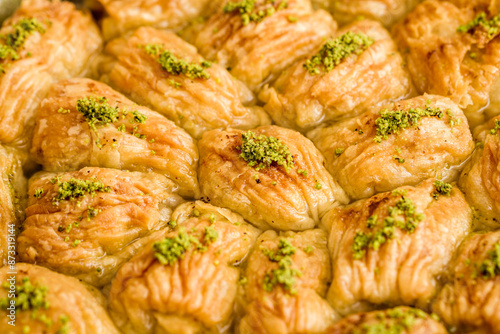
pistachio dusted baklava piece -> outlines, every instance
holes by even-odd
[[[374,19],[381,22],[384,26],[389,27],[402,18],[422,0],[312,0],[313,6],[330,10],[332,14],[339,24],[342,25],[364,18]]]
[[[467,199],[471,205],[475,209],[476,229],[489,228],[500,228],[500,158],[500,116],[497,116],[475,130],[475,134],[477,138],[476,150],[474,152],[471,159],[462,172],[458,183],[465,193]]]
[[[385,310],[354,314],[346,317],[340,321],[336,323],[325,332],[327,334],[370,334],[374,333],[417,334],[447,334],[448,332],[441,323],[425,312],[419,309],[402,306]]]
[[[312,11],[310,0],[226,0],[224,6],[206,21],[192,27],[185,37],[198,48],[201,54],[209,60],[216,62],[227,69],[237,78],[244,82],[250,89],[257,91],[266,82],[276,77],[282,70],[291,65],[297,60],[315,50],[336,28],[336,24],[328,13],[322,10]]]
[[[288,232],[277,233],[269,230],[260,236],[252,253],[249,258],[244,276],[240,280],[243,293],[241,308],[244,314],[239,324],[239,333],[244,334],[295,334],[322,333],[339,317],[324,298],[331,273],[328,251],[326,247],[326,233],[318,228],[298,233]]]
[[[128,37],[113,40],[106,47],[105,52],[107,56],[100,65],[102,80],[140,104],[146,105],[166,116],[196,138],[200,138],[204,131],[232,126],[237,128],[248,129],[264,124],[269,124],[270,120],[266,113],[259,107],[254,106],[255,97],[242,83],[232,77],[223,67],[206,61],[196,53],[196,49],[172,33],[151,28],[141,28]]]
[[[0,30],[0,105],[0,142],[23,147],[28,146],[31,142],[31,133],[34,123],[34,115],[41,101],[49,89],[51,84],[58,80],[81,74],[86,68],[90,58],[101,48],[101,38],[99,32],[90,15],[76,10],[73,4],[66,2],[42,0],[24,0],[20,8],[5,22]]]
[[[467,3],[476,3],[474,7],[463,4],[454,5],[450,2],[432,0],[421,3],[403,20],[393,28],[393,34],[398,45],[405,58],[414,83],[419,93],[430,93],[449,97],[464,110],[469,120],[470,125],[474,126],[484,121],[483,108],[492,100],[490,113],[500,113],[499,100],[500,85],[497,80],[500,73],[500,39],[496,38],[500,33],[500,22],[497,9],[490,1],[485,1],[481,4],[473,1]]]
[[[44,173],[36,175],[30,180],[29,203],[22,231],[18,238],[18,247],[19,257],[23,262],[35,263],[65,274],[74,276],[88,283],[98,286],[108,284],[121,265],[135,254],[149,239],[152,232],[166,227],[170,221],[173,208],[183,200],[175,193],[176,186],[165,177],[154,173],[126,172],[112,169],[96,168],[85,168],[78,171],[60,174]]]
[[[450,271],[446,277],[448,281],[436,299],[433,304],[433,309],[451,328],[458,328],[464,332],[500,334],[500,231],[481,234],[474,234],[465,240],[450,267]]]
[[[130,30],[143,26],[153,26],[159,28],[165,28],[177,30],[183,27],[192,20],[202,19],[210,13],[219,8],[224,0],[97,0],[104,8],[106,15],[102,21],[102,27],[104,38],[107,40],[118,36]]]
[[[411,99],[372,109],[357,117],[309,132],[308,135],[325,156],[328,169],[352,199],[366,198],[378,192],[388,191],[403,185],[414,185],[429,177],[437,177],[441,179],[453,179],[458,172],[455,167],[464,162],[473,151],[474,144],[466,118],[461,110],[450,99],[429,95],[425,95]]]
[[[0,332],[12,334],[40,333],[55,334],[73,333],[78,334],[94,333],[111,334],[120,334],[111,320],[106,310],[105,299],[97,289],[84,285],[75,278],[66,276],[38,266],[24,263],[18,263],[15,276],[8,267],[0,268],[0,280],[2,284],[0,291]]]
[[[429,179],[414,187],[403,187],[390,192],[382,193],[367,199],[358,201],[343,208],[336,208],[327,213],[321,223],[330,231],[328,243],[333,269],[332,283],[328,292],[328,300],[338,312],[344,315],[354,312],[371,310],[383,306],[405,305],[425,308],[438,291],[438,278],[442,275],[456,248],[469,231],[472,219],[472,212],[460,190],[456,187],[434,179]]]
[[[22,163],[25,157],[17,150],[0,146],[0,267],[10,264],[11,265],[15,263],[16,253],[16,246],[15,241],[18,230],[24,218],[24,211],[26,204],[26,192],[27,184],[26,179],[23,174]]]
[[[234,304],[240,272],[237,266],[250,250],[258,235],[259,231],[244,221],[242,217],[230,211],[201,202],[183,204],[174,211],[171,225],[176,226],[174,232],[166,229],[155,233],[155,239],[121,268],[111,285],[110,298],[110,312],[115,322],[125,334],[168,333],[172,334],[181,333],[218,333],[229,326],[232,320]]]
[[[334,36],[327,40],[306,58],[301,59],[282,73],[271,86],[265,86],[258,98],[265,103],[264,108],[278,125],[289,127],[303,131],[316,126],[325,121],[341,119],[358,115],[369,107],[407,97],[414,91],[409,74],[403,64],[403,60],[389,34],[378,22],[364,20],[352,24],[336,32]]]
[[[335,182],[325,168],[323,156],[308,139],[295,131],[275,126],[268,126],[245,132],[232,129],[224,131],[216,130],[207,132],[199,143],[200,157],[199,178],[202,195],[216,205],[229,208],[237,212],[250,222],[262,229],[293,230],[303,230],[313,228],[325,212],[333,206],[347,203],[348,199],[344,192]]]
[[[36,124],[31,152],[34,160],[42,165],[45,170],[55,172],[71,171],[87,166],[105,167],[144,172],[153,171],[166,176],[179,185],[179,194],[195,198],[199,193],[196,170],[198,154],[195,142],[185,131],[161,115],[145,107],[139,106],[104,84],[88,79],[71,79],[60,82],[52,87],[47,97],[42,103],[36,117]]]

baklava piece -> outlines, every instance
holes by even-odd
[[[31,152],[32,158],[43,166],[44,170],[54,172],[72,171],[88,166],[104,167],[144,172],[155,172],[166,176],[179,185],[179,194],[189,197],[197,197],[199,193],[196,169],[198,161],[198,152],[194,140],[183,130],[161,115],[145,107],[139,106],[104,84],[88,79],[72,79],[60,82],[52,87],[47,97],[42,103],[36,117],[36,124]]]
[[[495,101],[499,101],[500,84],[495,85],[500,73],[500,39],[496,37],[500,34],[500,30],[497,22],[499,18],[497,10],[494,6],[479,5],[474,7],[455,5],[450,2],[431,0],[420,4],[405,18],[392,29],[397,44],[405,58],[414,83],[419,93],[430,93],[449,97],[464,110],[471,126],[476,126],[484,121],[483,109],[488,103],[490,98]],[[500,108],[496,108],[493,112],[500,113]]]
[[[472,212],[460,190],[456,187],[438,180],[428,179],[416,187],[401,187],[392,192],[382,193],[365,200],[361,200],[342,208],[336,208],[325,215],[322,224],[330,231],[328,244],[333,266],[332,283],[328,292],[328,300],[340,314],[345,315],[355,312],[372,310],[379,307],[405,305],[427,309],[431,300],[438,293],[438,279],[443,273],[459,244],[469,231],[472,219]]]
[[[29,203],[22,231],[18,238],[18,250],[20,259],[25,262],[35,263],[65,274],[74,276],[96,286],[103,286],[111,280],[122,264],[133,256],[143,245],[147,243],[152,232],[167,227],[174,207],[183,200],[173,192],[176,186],[163,176],[154,173],[126,172],[112,169],[94,168],[84,168],[79,171],[61,174],[44,173],[36,175],[30,180]]]
[[[313,6],[319,8],[330,10],[334,17],[340,25],[344,25],[360,19],[361,18],[367,18],[379,21],[388,28],[398,21],[418,4],[422,0],[312,0]]]
[[[334,36],[315,49],[313,53],[301,59],[282,73],[271,86],[266,85],[259,95],[259,99],[263,101],[265,109],[278,125],[305,131],[323,122],[356,116],[370,107],[408,97],[414,91],[409,74],[403,64],[403,60],[389,34],[378,22],[364,20],[351,24],[336,32]]]
[[[0,109],[0,142],[23,147],[29,146],[31,142],[31,134],[34,124],[34,114],[53,82],[81,74],[86,69],[90,59],[100,50],[101,44],[100,34],[90,15],[76,10],[73,4],[66,2],[42,0],[24,0],[21,6],[14,15],[4,22],[0,32]]]
[[[84,334],[88,333],[115,334],[119,333],[109,316],[106,309],[104,296],[95,288],[86,286],[74,278],[57,273],[45,268],[20,262],[17,266],[17,272],[14,276],[8,267],[0,268],[0,281],[3,285],[0,289],[0,332],[12,334],[40,333],[55,334],[67,333]],[[12,299],[9,294],[15,295]]]
[[[174,212],[173,217],[177,227],[174,231],[163,230],[155,234],[155,239],[121,268],[111,285],[110,298],[110,312],[115,322],[124,333],[156,333],[183,334],[220,333],[229,327],[232,319],[240,272],[237,266],[253,246],[259,231],[244,221],[242,217],[228,210],[215,207],[202,202],[184,203]]]
[[[474,144],[466,118],[461,110],[449,99],[436,96],[425,95],[378,108],[374,108],[355,118],[311,131],[307,134],[325,156],[328,169],[352,199],[366,198],[379,192],[391,190],[403,185],[414,185],[430,177],[449,180],[457,176],[458,172],[457,167],[467,159],[474,149]]]
[[[338,316],[324,298],[326,293],[327,285],[330,280],[330,262],[326,242],[327,237],[325,232],[317,229],[297,233],[289,232],[278,234],[273,231],[268,231],[260,236],[248,261],[245,274],[240,281],[244,292],[242,309],[244,315],[239,324],[239,334],[305,334],[322,333],[337,320]]]
[[[231,0],[225,1],[225,5],[205,22],[196,25],[185,35],[186,39],[196,46],[204,57],[226,68],[237,78],[244,82],[250,89],[257,92],[263,84],[276,77],[279,73],[299,59],[313,51],[329,36],[335,31],[337,25],[328,13],[322,10],[313,11],[309,0],[278,0],[272,1],[264,0],[248,1]]]
[[[221,6],[222,0],[97,0],[105,11],[106,15],[102,21],[102,29],[105,40],[117,37],[126,32],[142,26],[152,26],[163,29],[179,30],[192,20],[202,19]]]
[[[235,79],[221,65],[210,63],[197,54],[196,48],[184,41],[173,33],[150,28],[141,28],[127,38],[122,38],[111,41],[105,48],[106,57],[100,65],[101,79],[136,102],[150,107],[166,116],[184,129],[195,138],[200,138],[205,131],[219,128],[234,127],[244,129],[249,129],[270,123],[269,116],[259,107],[255,106],[255,97],[242,83]]]
[[[468,201],[475,210],[476,224],[475,229],[492,228],[500,228],[500,155],[500,117],[496,117],[476,129],[475,133],[478,141],[474,152],[470,161],[463,170],[459,180],[459,185],[463,190]]]
[[[500,231],[481,234],[474,234],[465,240],[450,267],[450,271],[447,276],[448,281],[433,304],[433,310],[452,328],[459,328],[462,332],[487,333],[496,334],[500,333]]]
[[[15,242],[18,231],[24,218],[24,211],[26,204],[26,198],[27,184],[26,179],[23,174],[22,163],[25,156],[15,149],[0,146],[0,267],[15,264],[16,254],[16,246]]]
[[[348,316],[336,323],[325,332],[325,334],[370,334],[374,333],[421,334],[447,334],[448,332],[443,325],[425,312],[419,309],[401,306],[391,309],[363,313],[359,313]]]
[[[321,154],[308,139],[295,131],[275,126],[268,126],[245,132],[231,129],[224,131],[216,130],[207,132],[199,143],[200,157],[199,177],[202,194],[208,200],[215,205],[228,208],[240,214],[247,220],[262,229],[293,230],[303,230],[313,228],[325,212],[332,207],[341,204],[346,204],[348,200],[344,192],[334,181],[324,166],[324,160]]]

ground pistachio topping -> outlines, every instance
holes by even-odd
[[[260,9],[256,9],[257,0],[244,0],[237,2],[228,2],[223,8],[223,13],[237,13],[240,15],[242,23],[245,26],[252,22],[256,22],[258,23],[262,21],[267,17],[271,16],[277,11],[284,9],[288,7],[288,0],[284,0],[280,1],[276,0],[264,0],[262,5],[269,5],[264,8]]]
[[[487,253],[487,257],[479,266],[479,273],[484,280],[492,279],[499,275],[500,275],[500,240],[492,246],[494,248]]]
[[[19,59],[18,50],[23,47],[28,37],[32,34],[37,31],[41,33],[45,33],[45,29],[39,21],[33,18],[29,19],[27,18],[23,18],[16,22],[13,26],[13,32],[0,36],[0,40],[4,40],[3,41],[0,46],[0,60],[15,60]],[[0,73],[5,73],[5,68],[0,65]]]
[[[219,236],[218,232],[212,227],[205,227],[204,231],[204,235],[201,242],[194,236],[186,232],[184,228],[180,227],[178,234],[174,237],[167,237],[160,241],[153,243],[154,256],[162,265],[172,265],[184,257],[186,252],[193,248],[198,252],[205,252],[208,246],[217,240]],[[196,228],[193,228],[193,233],[196,232]]]
[[[16,311],[18,310],[23,311],[43,309],[48,309],[50,305],[49,301],[47,299],[47,295],[48,289],[46,286],[34,285],[31,283],[29,277],[24,277],[22,280],[22,284],[16,284],[15,289],[15,297],[14,299],[16,307]],[[7,297],[0,299],[0,309],[6,309],[9,305],[9,300]],[[10,284],[6,282],[3,285],[4,289],[9,289]]]
[[[296,249],[286,238],[281,238],[278,243],[277,251],[273,251],[265,248],[261,249],[264,255],[267,256],[270,261],[278,263],[278,268],[268,271],[265,275],[263,285],[264,290],[271,292],[275,286],[280,285],[288,293],[292,295],[297,293],[295,286],[297,276],[299,277],[303,274],[292,267],[293,262],[291,256],[295,255]]]
[[[73,200],[77,198],[85,196],[87,194],[94,196],[96,192],[111,192],[111,187],[104,185],[101,181],[95,180],[85,180],[72,178],[68,181],[58,183],[57,195],[53,198],[53,202],[56,203],[65,200]]]
[[[42,188],[37,188],[39,189],[35,189],[34,197],[40,199],[38,198],[42,198],[41,197],[44,192],[44,189]]]
[[[374,39],[362,33],[357,33],[350,31],[336,38],[327,41],[322,47],[318,53],[304,63],[304,68],[312,75],[320,74],[320,69],[322,66],[325,72],[329,72],[352,54],[357,55],[361,54],[365,50],[374,43]]]
[[[172,75],[184,75],[190,79],[204,79],[206,80],[210,78],[210,74],[205,69],[211,67],[211,63],[207,61],[202,61],[200,64],[190,63],[186,60],[177,58],[171,51],[164,50],[162,46],[158,44],[148,44],[143,47],[149,55],[154,56],[156,60],[165,71]]]
[[[388,216],[381,221],[378,220],[378,215],[372,215],[367,219],[366,226],[371,232],[356,232],[351,248],[353,252],[353,258],[357,260],[362,259],[368,249],[378,250],[383,245],[395,236],[396,227],[407,233],[414,233],[418,223],[422,221],[425,217],[422,213],[417,213],[415,205],[411,199],[401,194],[401,198],[396,202],[394,206],[389,206],[387,210]],[[393,194],[395,197],[400,195]]]
[[[500,122],[499,120],[495,120],[494,125],[495,126],[491,129],[490,129],[489,133],[493,135],[497,134],[497,133],[500,128]]]
[[[376,136],[373,141],[380,143],[383,139],[387,139],[387,135],[398,133],[400,129],[405,129],[415,127],[417,127],[420,120],[424,117],[434,117],[443,118],[443,113],[440,108],[432,108],[428,102],[424,108],[411,108],[407,110],[389,110],[385,109],[379,112],[380,116],[375,120],[376,132]]]
[[[435,190],[432,194],[432,197],[436,200],[438,199],[440,195],[449,196],[450,196],[452,188],[452,185],[448,183],[444,182],[440,180],[436,180],[433,185],[434,185]]]
[[[236,148],[241,152],[238,156],[248,162],[248,166],[252,167],[256,166],[256,171],[270,167],[274,163],[284,167],[287,172],[294,166],[293,157],[287,145],[281,142],[281,140],[271,136],[260,135],[257,137],[252,131],[248,131],[242,134],[242,145]]]
[[[488,33],[488,38],[492,37],[498,33],[500,28],[500,14],[495,16],[488,20],[486,17],[486,13],[482,12],[477,15],[474,19],[466,24],[462,25],[457,28],[457,32],[464,33],[468,32],[478,27],[482,28]]]
[[[404,333],[410,330],[416,323],[420,319],[424,319],[428,318],[428,314],[421,310],[412,308],[413,309],[406,309],[402,307],[398,307],[384,311],[379,311],[376,316],[378,322],[371,324],[363,324],[360,329],[355,332],[357,334],[373,334],[377,333],[398,334]]]

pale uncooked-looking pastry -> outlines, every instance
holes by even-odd
[[[371,310],[383,305],[388,306],[405,305],[427,308],[429,303],[438,291],[438,277],[442,275],[456,248],[469,231],[472,219],[472,212],[459,188],[448,185],[436,184],[434,179],[428,179],[416,187],[402,187],[393,192],[381,193],[367,199],[358,201],[343,208],[336,208],[325,215],[321,223],[330,231],[328,243],[333,268],[332,283],[328,292],[328,300],[340,314],[345,315],[354,312]]]
[[[500,89],[500,84],[494,85],[500,75],[500,39],[496,38],[498,31],[491,35],[479,26],[470,25],[477,16],[484,12],[484,6],[479,5],[473,8],[456,6],[450,2],[431,0],[419,4],[412,12],[393,28],[393,33],[396,42],[406,61],[414,83],[419,93],[430,93],[449,97],[465,111],[471,126],[478,125],[484,121],[483,109],[488,103],[490,96],[497,102]],[[498,11],[492,6],[493,12],[487,14],[484,20],[490,20]],[[500,110],[490,111],[498,114]]]
[[[326,246],[326,233],[322,230],[315,229],[297,233],[268,231],[259,236],[253,251],[248,260],[244,278],[244,290],[242,310],[244,315],[239,324],[239,334],[305,334],[322,333],[338,319],[338,315],[324,298],[326,293],[327,285],[331,277],[329,256]]]
[[[349,202],[346,195],[333,179],[324,166],[324,159],[320,152],[314,147],[313,143],[296,131],[275,126],[268,126],[245,132],[239,130],[229,129],[225,131],[216,130],[205,133],[199,144],[200,155],[199,178],[202,195],[215,205],[228,208],[240,214],[247,220],[262,229],[292,230],[303,230],[313,228],[325,212],[333,206]]]
[[[142,333],[195,334],[219,333],[228,330],[232,319],[238,281],[240,274],[237,266],[250,250],[260,232],[244,221],[242,217],[226,209],[218,208],[199,201],[194,203],[185,203],[176,209],[171,218],[178,224],[174,231],[163,230],[156,233],[154,241],[144,247],[143,250],[122,266],[112,284],[110,294],[110,312],[115,322],[124,333],[144,334]]]
[[[273,79],[284,69],[317,48],[336,28],[336,24],[329,14],[323,10],[313,11],[309,0],[277,0],[272,3],[266,0],[256,0],[255,5],[250,12],[255,14],[260,12],[265,13],[260,21],[251,20],[245,23],[242,15],[238,9],[231,11],[220,9],[210,17],[207,21],[194,26],[184,37],[198,48],[200,53],[209,60],[216,62],[230,71],[232,75],[244,82],[250,89],[257,91],[266,82]],[[238,0],[226,1],[226,5],[230,3],[239,3]]]
[[[480,334],[500,334],[500,231],[481,234],[474,234],[464,241],[450,267],[447,277],[447,283],[433,303],[433,309],[450,327],[459,328],[461,332],[472,332]]]
[[[45,173],[37,174],[30,180],[29,203],[25,213],[27,217],[18,240],[19,257],[23,262],[35,263],[65,274],[74,276],[88,283],[98,286],[102,286],[110,282],[122,264],[132,257],[148,241],[151,233],[167,226],[173,210],[183,200],[175,193],[176,185],[163,176],[152,173],[128,172],[111,169],[88,167],[78,171],[61,174]]]
[[[179,194],[191,197],[198,197],[199,191],[196,170],[198,159],[198,152],[194,140],[182,129],[161,115],[145,107],[139,106],[104,84],[90,79],[71,79],[60,82],[52,87],[36,116],[36,123],[31,151],[32,158],[43,166],[45,171],[60,172],[76,170],[86,166],[104,167],[144,172],[155,172],[166,176],[179,185]]]
[[[25,155],[15,149],[0,146],[0,267],[15,264],[16,250],[15,238],[18,230],[24,218],[25,212],[27,183],[22,170],[22,163],[25,159]]]
[[[101,39],[99,31],[89,14],[76,10],[73,4],[66,2],[42,0],[24,0],[16,13],[3,23],[0,34],[6,36],[13,36],[8,43],[7,38],[0,38],[0,48],[12,44],[5,58],[0,58],[0,122],[2,126],[0,130],[0,142],[23,147],[29,146],[31,142],[31,133],[34,123],[34,115],[39,105],[53,82],[66,78],[79,75],[86,70],[90,59],[101,49]],[[11,59],[12,49],[20,59]]]
[[[414,90],[410,77],[396,46],[388,32],[377,21],[363,20],[340,29],[327,41],[315,49],[306,58],[302,58],[282,73],[271,86],[265,86],[258,98],[263,101],[265,109],[278,125],[305,131],[326,121],[342,119],[358,115],[368,108],[411,96]],[[347,48],[339,40],[353,47],[345,59],[338,58],[339,64],[330,68],[317,64],[314,69],[307,64],[315,57],[324,57],[327,52],[335,57]],[[363,43],[356,43],[355,38],[362,40]]]
[[[184,41],[173,33],[150,28],[142,27],[128,37],[114,40],[107,44],[105,51],[106,57],[100,65],[101,79],[136,102],[150,107],[166,116],[196,138],[200,138],[204,131],[232,126],[237,128],[248,129],[270,123],[269,116],[259,107],[255,106],[255,97],[242,83],[235,79],[220,65],[208,63],[197,53],[196,48]],[[177,72],[181,60],[189,64],[192,71],[185,73]]]
[[[452,179],[458,175],[457,167],[467,159],[474,149],[474,144],[465,115],[451,100],[439,96],[426,95],[402,101],[378,108],[374,108],[357,117],[311,131],[307,134],[325,156],[328,169],[351,198],[358,199],[371,196],[378,192],[391,190],[403,185],[414,185],[427,178]]]
[[[111,320],[106,310],[106,303],[103,295],[95,288],[84,285],[75,278],[66,276],[38,266],[24,263],[18,263],[14,280],[10,280],[13,276],[8,267],[0,268],[0,281],[4,284],[0,290],[0,303],[2,307],[0,311],[0,332],[11,334],[41,333],[54,334],[68,333],[83,334],[93,333],[106,334],[120,334]],[[13,319],[8,317],[12,313],[4,309],[10,305],[10,301],[17,302],[17,312],[14,312],[14,325],[8,323]],[[16,291],[16,299],[9,299],[8,294],[11,288]]]

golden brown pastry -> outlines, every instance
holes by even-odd
[[[201,54],[209,60],[214,61],[226,68],[237,78],[244,82],[252,91],[257,91],[266,82],[274,78],[287,67],[314,50],[336,29],[336,24],[328,13],[322,10],[313,11],[309,0],[276,0],[271,3],[266,0],[247,1],[252,4],[244,9],[239,6],[243,3],[238,0],[226,0],[224,7],[214,14],[206,21],[195,27],[184,37],[198,48]]]
[[[301,59],[281,74],[271,87],[265,86],[258,98],[265,103],[264,108],[278,125],[304,131],[317,126],[322,122],[356,116],[368,108],[410,96],[414,90],[409,74],[403,64],[403,60],[389,34],[377,21],[364,20],[351,24],[336,32],[333,37],[318,47],[305,58]]]
[[[415,334],[448,334],[447,330],[442,324],[435,320],[426,313],[419,309],[401,306],[396,308],[378,311],[363,313],[359,313],[348,316],[336,323],[325,332],[325,334],[359,334],[382,333]]]
[[[107,15],[102,21],[102,27],[104,38],[108,40],[133,29],[143,26],[153,26],[159,28],[166,28],[176,30],[185,26],[189,21],[206,16],[218,8],[224,0],[97,0],[104,8]]]
[[[215,205],[228,208],[240,214],[247,220],[262,229],[293,230],[303,230],[313,228],[325,212],[333,206],[347,203],[348,199],[343,191],[332,178],[323,165],[325,160],[321,154],[308,139],[295,131],[275,126],[268,126],[245,132],[239,130],[229,129],[225,131],[216,130],[207,132],[199,143],[200,157],[199,177],[202,194]]]
[[[20,8],[5,22],[0,30],[0,45],[0,118],[0,142],[25,147],[31,143],[31,133],[34,123],[33,115],[53,82],[66,78],[79,75],[85,70],[90,58],[101,48],[101,39],[100,34],[90,15],[76,10],[73,4],[66,2],[42,0],[24,0]]]
[[[62,334],[67,333],[84,334],[89,333],[120,334],[107,313],[104,298],[97,289],[86,286],[74,278],[57,273],[45,268],[20,262],[17,266],[17,273],[14,278],[7,267],[0,268],[0,281],[4,284],[0,290],[0,332],[11,334],[31,333]],[[12,302],[17,303],[17,311],[10,319],[11,311],[4,309]],[[15,291],[16,297],[9,298],[10,291]],[[14,323],[9,323],[14,319]]]
[[[450,327],[458,328],[465,333],[474,329],[474,333],[500,334],[500,231],[482,234],[475,234],[465,240],[451,265],[447,283],[433,304],[433,309]]]
[[[25,156],[15,149],[0,146],[0,267],[15,264],[16,250],[15,238],[22,221],[24,220],[24,211],[26,204],[26,190],[27,184],[26,179],[23,174],[22,163]]]
[[[242,310],[245,314],[239,324],[239,334],[295,334],[322,333],[339,317],[324,298],[330,277],[330,263],[326,243],[326,232],[316,229],[297,233],[285,232],[278,234],[274,231],[267,231],[260,236],[248,261],[245,274],[240,281],[244,290]]]
[[[260,232],[245,222],[242,217],[228,210],[220,208],[198,201],[194,203],[186,203],[177,208],[172,217],[177,224],[177,228],[171,232],[165,229],[155,234],[155,240],[147,246],[121,268],[112,284],[110,294],[110,312],[115,322],[124,333],[140,334],[145,333],[191,333],[219,333],[230,325],[237,288],[237,282],[240,275],[237,266],[249,251]]]
[[[376,20],[381,22],[384,26],[389,27],[399,20],[411,10],[421,1],[419,0],[312,0],[313,6],[320,8],[329,9],[334,17],[341,26],[361,18],[367,18]]]
[[[198,159],[198,152],[194,140],[183,130],[161,115],[145,107],[139,106],[104,84],[88,79],[71,79],[60,82],[52,87],[47,97],[42,103],[36,117],[36,124],[31,152],[34,160],[42,165],[45,170],[55,172],[71,171],[87,166],[96,166],[144,172],[155,172],[166,176],[179,185],[179,194],[191,197],[198,197],[199,191],[196,170]]]
[[[416,187],[401,187],[392,192],[381,193],[365,200],[358,201],[344,208],[334,209],[325,215],[321,223],[330,231],[328,244],[333,266],[332,284],[328,292],[328,300],[340,314],[345,315],[354,312],[371,310],[379,306],[409,305],[425,309],[438,291],[438,279],[449,262],[457,246],[469,231],[472,219],[472,213],[463,195],[457,187],[430,178]]]
[[[99,286],[109,283],[121,265],[134,255],[144,245],[149,241],[148,237],[152,232],[166,227],[170,220],[173,208],[182,200],[175,192],[175,185],[163,176],[153,173],[127,172],[111,169],[88,167],[78,171],[61,174],[45,173],[39,174],[30,179],[29,202],[22,231],[18,238],[18,250],[20,259],[25,262],[35,263],[65,274],[74,276],[88,283]]]
[[[444,1],[429,0],[420,4],[403,20],[393,28],[393,34],[397,43],[405,58],[414,83],[419,93],[430,93],[449,97],[464,110],[469,120],[470,125],[474,126],[483,122],[483,108],[487,105],[490,94],[495,100],[499,92],[500,86],[496,85],[495,91],[492,88],[500,73],[500,39],[496,38],[500,31],[494,30],[487,32],[483,25],[478,24],[478,15],[484,15],[482,19],[487,24],[498,13],[494,6],[490,6],[491,11],[484,12],[486,6],[468,7],[458,7],[450,2]]]
[[[459,185],[463,190],[469,203],[474,207],[477,220],[475,229],[490,228],[500,228],[500,196],[499,192],[500,182],[500,172],[499,168],[500,148],[500,117],[495,117],[483,125],[477,128],[475,132],[478,141],[474,152],[470,161],[463,170],[459,180]]]
[[[204,131],[231,126],[236,128],[249,129],[264,124],[269,124],[269,118],[261,108],[254,106],[255,97],[243,84],[235,79],[221,66],[205,61],[197,54],[196,49],[172,33],[149,28],[140,28],[128,38],[122,38],[111,41],[106,47],[105,51],[108,56],[100,66],[102,75],[100,79],[138,103],[146,105],[168,117],[196,138],[200,138]]]
[[[449,180],[457,176],[457,167],[468,158],[474,149],[474,145],[467,121],[462,111],[450,99],[429,95],[425,95],[378,108],[374,108],[357,117],[309,132],[308,136],[325,156],[328,169],[352,199],[366,198],[378,192],[388,191],[403,185],[414,185],[429,177],[436,177]]]

